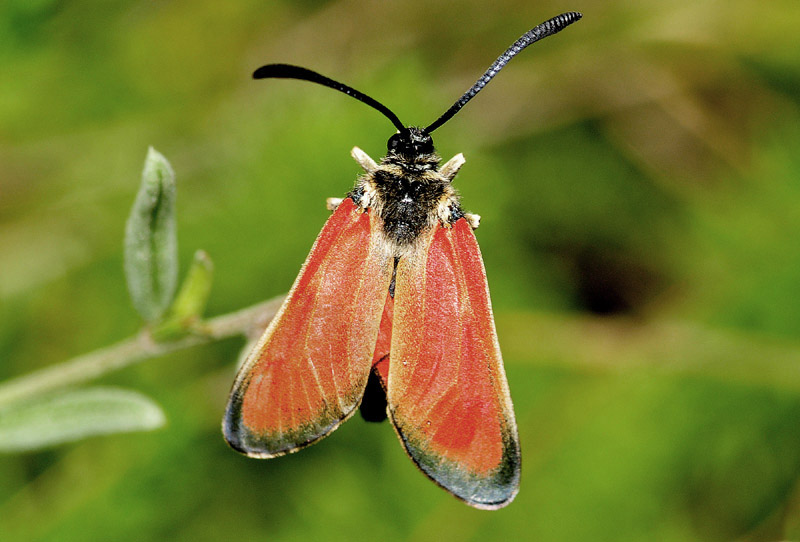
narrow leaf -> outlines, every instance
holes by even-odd
[[[165,422],[165,417],[161,409],[154,401],[138,392],[116,388],[94,387],[52,394],[9,406],[0,411],[0,452],[18,452],[36,450],[97,435],[149,430],[161,427]]]
[[[204,312],[211,288],[213,275],[213,262],[205,251],[197,250],[189,270],[167,314],[162,321],[152,332],[152,337],[158,341],[171,340],[179,337],[196,329],[196,325],[200,320]]]
[[[172,300],[176,288],[178,268],[175,204],[176,190],[174,173],[167,159],[151,147],[148,151],[142,176],[141,185],[126,225],[125,240],[125,270],[130,294],[135,308],[146,321],[154,321],[161,317]]]
[[[171,315],[180,319],[198,318],[203,314],[211,289],[213,274],[213,263],[208,254],[202,250],[196,250],[192,264],[170,310]]]

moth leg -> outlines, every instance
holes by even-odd
[[[335,211],[342,202],[343,198],[330,197],[326,199],[326,208],[331,211]]]
[[[363,168],[365,172],[369,174],[375,171],[378,167],[376,163],[373,159],[357,146],[354,146],[351,151],[351,155],[358,164]]]
[[[478,228],[480,224],[481,216],[477,214],[469,213],[464,213],[464,217],[467,221],[471,228],[474,230]]]
[[[439,169],[439,173],[445,177],[448,181],[452,181],[453,179],[465,162],[465,159],[462,153],[459,153],[456,155],[447,162]]]

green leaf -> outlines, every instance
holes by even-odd
[[[176,287],[178,271],[177,242],[175,211],[176,190],[174,173],[168,161],[150,146],[145,162],[140,188],[126,225],[125,240],[125,271],[129,290],[134,307],[146,321],[154,321],[161,317],[172,300]]]
[[[179,319],[196,318],[202,316],[210,293],[213,275],[213,263],[208,254],[202,250],[196,250],[192,264],[171,308],[171,314]]]
[[[12,405],[0,410],[0,452],[8,453],[36,450],[97,435],[149,430],[155,429],[165,424],[165,417],[161,409],[154,401],[138,392],[116,388],[94,387],[52,394]]]
[[[213,278],[213,262],[205,251],[197,250],[190,268],[173,303],[168,311],[167,315],[152,333],[154,339],[160,341],[173,339],[192,330],[195,325],[203,315],[210,292]]]

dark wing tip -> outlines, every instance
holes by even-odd
[[[430,464],[430,459],[414,454],[409,449],[409,453],[422,471],[432,480],[453,495],[467,504],[478,509],[491,510],[499,509],[511,503],[519,491],[520,471],[519,455],[510,455],[505,457],[503,465],[495,471],[484,477],[469,472],[458,466],[446,461]]]
[[[244,424],[242,414],[242,399],[241,394],[234,391],[231,395],[222,420],[222,433],[229,446],[235,450],[250,457],[265,459],[281,456],[298,451],[317,442],[327,436],[336,429],[358,409],[358,403],[346,412],[341,412],[321,418],[309,424],[286,431],[271,433],[264,433],[253,431]]]
[[[485,510],[494,510],[502,508],[511,503],[519,491],[521,468],[521,459],[518,440],[515,433],[504,438],[503,455],[500,465],[485,475],[476,474],[453,461],[420,448],[408,439],[402,431],[395,425],[401,441],[407,453],[421,471],[439,486],[472,507]]]

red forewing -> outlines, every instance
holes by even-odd
[[[387,390],[390,415],[403,444],[414,461],[429,477],[456,496],[476,507],[491,509],[503,506],[512,500],[518,490],[520,467],[518,436],[494,325],[485,273],[477,242],[466,220],[461,218],[450,229],[437,225],[427,238],[420,239],[413,253],[401,259],[397,267],[393,324]]]
[[[381,249],[380,235],[372,214],[359,211],[349,197],[343,201],[325,225],[284,304],[239,372],[232,388],[223,424],[225,437],[232,447],[251,456],[272,457],[294,451],[323,437],[332,431],[357,408],[365,388],[371,365],[386,295],[392,277],[393,259]]]

